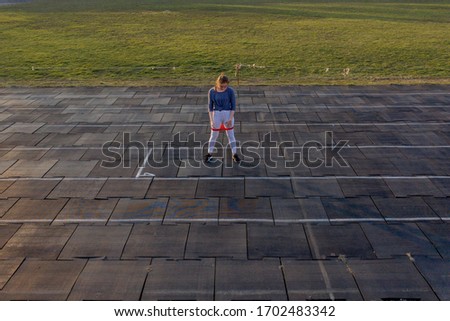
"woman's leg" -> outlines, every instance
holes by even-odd
[[[231,129],[226,131],[228,139],[229,144],[231,148],[232,152],[233,155],[237,153],[236,141],[235,138],[234,133],[234,129]]]
[[[219,135],[219,131],[215,131],[211,130],[211,133],[208,146],[208,154],[212,154],[213,153],[215,144]],[[214,112],[213,115],[213,127],[216,128],[220,128],[221,123],[221,112]]]
[[[232,150],[232,155],[236,154],[237,150],[236,146],[236,142],[234,134],[234,129],[229,129],[231,130],[226,130],[226,132],[229,144]],[[228,120],[231,112],[229,110],[226,114],[224,122]],[[234,127],[234,119],[233,117],[231,127]]]
[[[219,131],[215,131],[211,130],[211,133],[208,146],[208,154],[212,154],[213,153],[215,144],[217,139],[219,135]]]

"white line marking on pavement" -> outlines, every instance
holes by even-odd
[[[176,218],[168,218],[164,219],[164,223],[184,223],[197,222],[242,223],[264,223],[287,224],[300,224],[341,223],[349,222],[350,223],[391,222],[410,222],[433,221],[439,222],[446,221],[450,221],[450,217],[407,217],[405,218],[350,218],[328,219],[278,219],[238,218],[234,219],[220,218],[189,218],[184,219]],[[161,223],[163,219],[109,219],[77,219],[57,219],[53,220],[49,219],[0,219],[0,223],[16,224],[19,223],[44,223],[48,224],[69,223],[130,223],[155,222]]]
[[[142,173],[145,168],[145,164],[146,164],[149,157],[153,150],[151,147],[148,152],[144,158],[143,162],[135,178],[140,178],[141,176],[148,177],[153,177],[157,175],[151,174],[153,173],[145,172],[143,175]]]
[[[194,177],[155,177],[154,180],[246,180],[244,179],[253,180],[324,180],[347,179],[425,179],[450,179],[450,176],[435,176],[429,175],[425,176],[420,176],[313,176],[275,176],[271,177],[239,176],[228,176],[224,177],[220,176],[210,177],[212,176]],[[65,181],[76,180],[80,181],[113,180],[147,179],[148,177],[142,176],[130,177],[70,177],[64,178],[42,177],[43,178],[35,177],[21,177],[13,178],[9,177],[5,178],[0,178],[0,181],[29,181],[33,180],[42,181]]]

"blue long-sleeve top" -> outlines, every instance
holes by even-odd
[[[236,100],[234,91],[231,87],[227,87],[227,89],[223,92],[217,92],[214,87],[210,89],[208,95],[208,103],[210,112],[214,111],[231,110],[236,110]]]

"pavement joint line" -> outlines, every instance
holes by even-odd
[[[411,149],[418,148],[438,149],[441,148],[450,148],[450,145],[357,145],[355,146],[344,146],[344,148],[364,148],[362,149],[369,148],[413,148]]]
[[[55,223],[77,223],[81,222],[98,223],[106,223],[107,221],[107,219],[55,219],[50,222]],[[1,219],[0,222],[2,222]]]
[[[450,92],[442,91],[426,91],[422,92],[398,92],[378,93],[356,92],[333,93],[329,93],[315,92],[318,97],[325,96],[363,96],[367,97],[374,96],[379,96],[383,97],[388,96],[400,96],[421,95],[450,95]]]
[[[445,125],[450,124],[450,122],[443,121],[437,122],[438,121],[422,122],[394,121],[392,122],[372,122],[358,123],[336,122],[316,122],[304,122],[300,123],[286,122],[282,123],[283,127],[286,126],[325,126],[336,125],[369,126],[379,125],[388,126],[397,126],[420,125]],[[136,124],[136,126],[147,127],[172,127],[178,125],[182,125],[187,127],[192,126],[203,126],[208,127],[208,124],[202,123],[186,123],[176,121],[168,124],[166,123],[159,123],[159,122],[144,124]],[[77,123],[74,127],[86,127],[99,128],[115,126],[115,127],[134,126],[131,124],[119,124],[115,125],[109,124],[83,124]],[[280,123],[274,122],[245,122],[246,125],[277,125]],[[74,124],[69,123],[64,125],[63,124],[59,125],[66,127]],[[57,125],[49,124],[52,126],[56,126]],[[237,123],[241,123],[239,120]]]
[[[138,179],[151,180],[153,179],[158,180],[238,180],[236,179],[242,180],[246,179],[253,180],[314,180],[341,179],[450,179],[450,176],[445,176],[420,175],[416,176],[277,176],[267,176],[263,177],[251,176],[228,176],[224,177],[220,176],[178,177],[143,177],[144,176],[136,177],[69,177],[65,178],[57,177],[19,177],[15,178],[11,177],[5,178],[0,178],[0,181],[12,181],[39,180],[43,181],[60,180],[70,181],[71,180],[76,181],[117,180],[134,180]]]
[[[376,125],[391,126],[397,126],[420,125],[443,125],[450,124],[450,122],[443,121],[439,122],[434,121],[430,122],[415,122],[401,121],[395,122],[372,122],[360,123],[332,122],[316,122],[305,122],[299,123],[287,122],[281,123],[284,128],[284,126],[331,126],[329,125],[337,126],[341,125],[364,126],[372,126]],[[246,122],[245,125],[279,125],[280,123],[276,122]],[[190,123],[176,122],[175,126],[179,124],[187,127],[192,126],[203,126],[207,127],[208,125],[204,123]],[[163,124],[156,123],[154,124],[145,124],[141,127],[153,127],[157,124],[157,126],[164,126],[169,127],[174,125],[167,124]],[[104,127],[103,124],[99,126]],[[239,120],[237,123],[241,123]]]
[[[311,109],[327,109],[325,108],[332,109],[377,109],[390,108],[394,109],[399,108],[399,109],[408,108],[414,109],[415,108],[446,108],[450,107],[450,106],[446,105],[371,105],[373,106],[365,105],[345,106],[333,105],[329,105],[325,102],[324,106],[305,106],[306,108]],[[298,106],[298,108],[302,108],[304,106]],[[278,106],[284,106],[282,105],[275,105]],[[276,108],[278,107],[274,107],[272,108]]]
[[[248,218],[236,218],[231,219],[218,217],[220,218],[203,218],[181,219],[174,218],[172,219],[167,219],[162,222],[162,226],[173,223],[206,222],[225,223],[242,223],[246,222],[255,223],[274,223],[278,224],[295,223],[323,223],[344,222],[355,223],[378,222],[409,222],[432,221],[450,221],[450,218],[438,218],[422,217],[400,218],[369,219],[365,218],[351,218],[329,219],[285,219],[287,220]],[[161,223],[161,219],[114,219],[110,220],[104,219],[57,219],[53,220],[49,219],[25,219],[21,220],[17,219],[0,219],[0,224],[37,223],[51,223],[53,224],[64,223],[118,223],[122,222],[131,223],[154,222]]]
[[[51,223],[54,221],[50,219],[26,219],[20,220],[4,219],[0,219],[0,224],[4,224],[4,223],[8,224],[25,223]]]
[[[407,222],[424,221],[440,221],[444,220],[440,217],[411,217],[409,218],[386,218],[384,219],[388,222]]]
[[[330,105],[326,103],[322,105],[307,106],[296,103],[288,104],[277,104],[267,103],[270,108],[276,109],[280,107],[284,107],[290,105],[297,105],[291,108],[324,109],[357,109],[364,108],[362,109],[402,108],[448,108],[448,105],[399,105],[358,105],[350,106]],[[80,110],[89,109],[95,112],[96,108],[101,109],[116,110],[134,112],[132,111],[143,110],[147,111],[151,108],[155,107],[156,105],[142,106],[134,106],[130,108],[125,105],[124,107],[113,107],[106,105],[105,106],[91,107],[88,106],[70,107],[70,110]],[[27,106],[19,106],[21,105],[4,107],[7,110],[20,108],[20,110],[34,110],[40,107],[44,107],[49,108],[44,103],[43,105]],[[185,106],[173,105],[168,106],[181,109]],[[195,108],[199,109],[204,108],[204,105],[195,105]],[[69,107],[57,107],[54,109],[59,109],[63,111]],[[196,113],[191,111],[189,112],[176,112],[176,114],[181,113],[185,114]],[[253,105],[239,107],[245,111],[245,108],[255,106]],[[157,113],[174,113],[172,112],[158,111]],[[151,110],[147,114],[157,114]],[[107,114],[107,111],[103,112]]]
[[[159,219],[110,219],[109,218],[108,223],[125,223],[142,222],[157,222],[159,223],[163,220]]]
[[[330,222],[386,222],[386,219],[384,218],[338,218],[334,219],[329,219]]]
[[[428,126],[433,125],[446,125],[450,124],[450,122],[444,121],[438,122],[434,121],[428,122],[414,122],[400,121],[396,122],[395,121],[391,122],[378,123],[376,122],[358,123],[352,123],[340,122],[334,123],[316,122],[306,122],[300,123],[284,122],[282,126],[338,126],[342,125],[361,126],[375,126],[379,125],[386,126],[407,126],[411,125],[418,126],[424,125]],[[208,125],[204,123],[191,123],[175,121],[169,124],[160,124],[156,123],[150,124],[140,124],[135,126],[148,127],[171,127],[181,125],[188,127],[196,127],[201,126],[208,127]],[[245,122],[245,126],[251,126],[278,125],[278,122]],[[111,127],[111,124],[76,124],[75,127],[87,127],[96,128]],[[46,124],[41,126],[50,125],[48,126],[56,127],[56,124]],[[69,123],[65,125],[59,125],[66,127],[74,124]],[[129,127],[129,125],[116,125],[119,126]],[[32,122],[26,124],[34,124]],[[241,121],[236,122],[241,124]]]
[[[47,150],[49,151],[52,150],[103,150],[103,147],[91,147],[93,146],[79,147],[75,146],[73,147],[67,146],[69,147],[24,147],[4,148],[0,148],[0,151],[24,151]],[[410,149],[421,148],[435,149],[446,148],[450,148],[450,145],[346,145],[342,147],[351,149],[356,148],[403,148],[412,148]],[[152,147],[153,150],[162,150],[166,149],[166,147]],[[302,145],[291,147],[286,147],[286,149],[293,149],[302,147]],[[122,149],[121,147],[117,148],[108,146],[108,148],[115,149]],[[182,146],[183,149],[190,148]],[[332,146],[325,146],[325,148],[329,148]]]

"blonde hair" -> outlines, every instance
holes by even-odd
[[[228,85],[229,81],[229,78],[223,73],[221,73],[218,77],[215,82],[215,90],[218,90],[221,84],[227,83]]]

